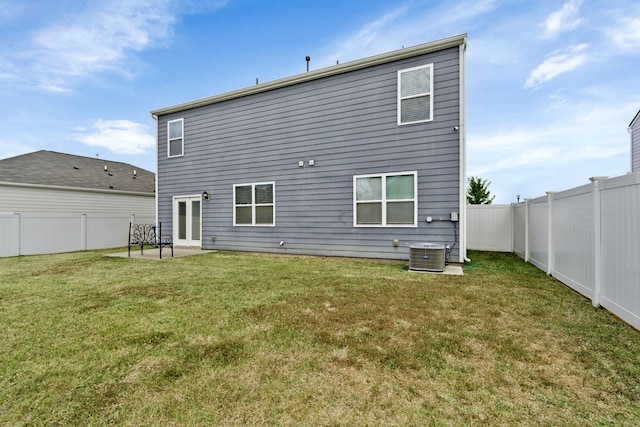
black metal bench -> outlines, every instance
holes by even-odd
[[[157,227],[152,224],[134,224],[130,223],[129,228],[128,255],[130,258],[131,248],[133,246],[140,246],[141,255],[143,255],[144,246],[151,246],[155,248],[159,248],[160,258],[162,260],[162,247],[171,247],[171,257],[174,255],[172,237],[162,237],[161,228],[161,221]]]

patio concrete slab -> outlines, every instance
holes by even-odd
[[[161,260],[159,256],[159,249],[155,248],[145,249],[142,255],[139,248],[135,249],[132,247],[130,259],[140,259]],[[218,252],[214,250],[205,250],[197,248],[188,248],[174,247],[174,258]],[[162,253],[162,260],[171,259],[171,248],[163,248]],[[105,256],[114,257],[129,258],[127,250],[119,253],[108,254]]]

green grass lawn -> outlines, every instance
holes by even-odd
[[[640,425],[640,333],[534,268],[509,254],[472,252],[463,277],[407,272],[407,262],[304,257],[222,252],[158,261],[103,257],[104,252],[77,253],[0,259],[0,425],[320,425],[343,426],[416,425]]]

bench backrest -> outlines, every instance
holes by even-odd
[[[158,242],[156,231],[156,226],[152,224],[130,224],[129,243],[150,243],[154,244]]]

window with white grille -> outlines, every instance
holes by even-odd
[[[367,226],[387,226],[396,227],[417,226],[416,220],[417,216],[417,172],[404,172],[400,173],[354,176],[354,226],[358,227]]]
[[[271,226],[275,225],[275,214],[274,191],[275,183],[271,182],[267,183],[243,184],[234,185],[234,225],[239,226]]]

